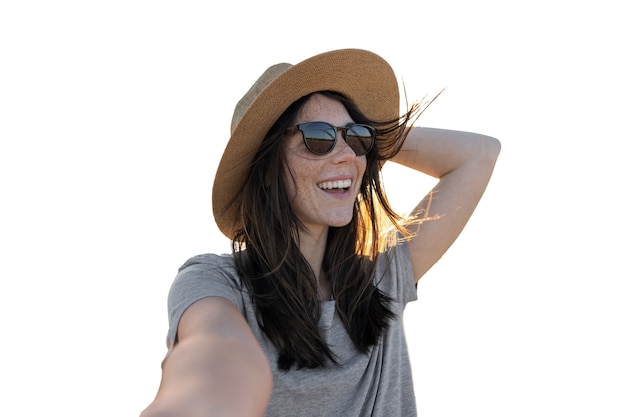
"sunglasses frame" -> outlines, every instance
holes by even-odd
[[[352,149],[356,156],[360,156],[365,155],[373,149],[377,131],[375,128],[369,125],[356,123],[345,126],[335,126],[327,122],[319,121],[314,121],[312,122],[305,122],[289,128],[285,130],[284,134],[290,134],[298,132],[301,132],[303,141],[307,149],[312,153],[316,155],[326,155],[332,152],[336,145],[338,140],[338,133],[341,132],[344,140],[348,146]],[[311,139],[306,136],[305,131],[306,127],[314,124],[322,124],[331,127],[334,132],[333,142],[328,151],[322,152],[317,152],[312,149],[306,139]],[[366,128],[371,134],[371,143],[364,153],[360,153],[356,150],[347,142],[346,137],[348,130],[356,126]]]

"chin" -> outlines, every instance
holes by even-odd
[[[348,218],[336,219],[328,221],[328,226],[330,227],[334,227],[338,228],[343,227],[349,224],[352,220],[352,215]]]

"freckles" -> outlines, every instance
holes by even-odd
[[[286,182],[287,188],[292,204],[305,204],[313,200],[312,195],[317,187],[317,183],[315,175],[316,170],[307,159],[300,158],[292,154],[287,157],[287,162],[288,168]]]

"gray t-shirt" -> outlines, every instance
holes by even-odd
[[[368,354],[361,354],[355,348],[340,319],[336,313],[334,301],[322,301],[322,312],[319,326],[322,334],[337,357],[339,364],[317,369],[292,369],[284,372],[277,368],[277,351],[259,327],[248,293],[239,289],[240,279],[234,266],[232,256],[208,254],[196,256],[190,259],[181,267],[169,293],[168,306],[170,328],[167,337],[168,346],[174,346],[179,321],[184,311],[195,301],[210,296],[223,297],[233,302],[241,311],[268,357],[273,372],[273,393],[266,415],[273,417],[319,416],[362,417],[366,416],[389,417],[408,417],[417,415],[412,377],[403,324],[403,314],[406,304],[417,299],[408,245],[401,243],[380,256],[376,274],[376,284],[384,293],[393,298],[392,309],[397,316],[377,345],[373,346]]]

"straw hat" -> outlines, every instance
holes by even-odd
[[[269,67],[237,104],[233,115],[231,127],[231,136],[223,154],[215,176],[212,195],[213,212],[217,225],[224,235],[232,239],[233,232],[239,225],[236,202],[226,210],[226,206],[235,199],[247,177],[251,163],[266,134],[275,122],[292,103],[304,96],[314,92],[326,90],[338,92],[354,102],[367,117],[374,120],[391,120],[399,117],[399,95],[397,79],[393,70],[387,62],[379,56],[371,52],[357,49],[343,49],[320,54],[294,65],[283,63]]]

